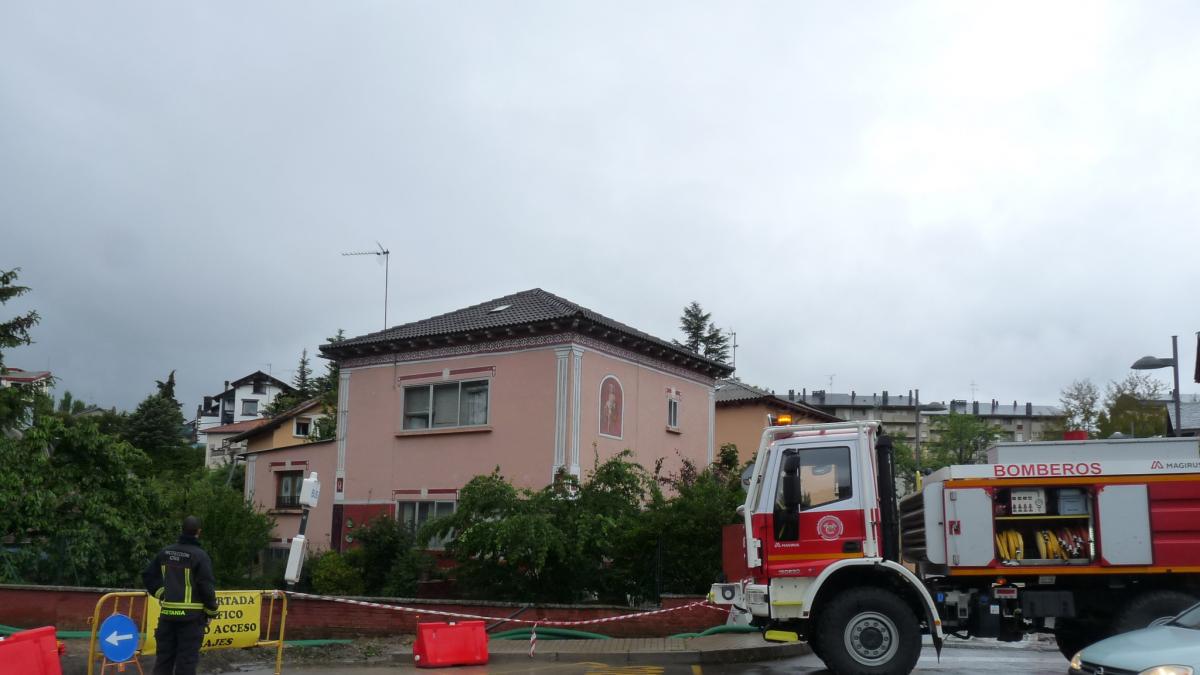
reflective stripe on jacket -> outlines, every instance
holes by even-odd
[[[146,591],[160,600],[162,620],[187,620],[216,615],[217,607],[211,559],[200,546],[197,538],[184,535],[176,543],[161,550],[142,573]]]

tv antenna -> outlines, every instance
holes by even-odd
[[[388,327],[387,317],[388,301],[388,291],[389,259],[390,251],[384,247],[377,241],[377,250],[371,251],[343,252],[341,256],[357,256],[370,255],[381,256],[385,267],[385,282],[384,297],[383,318],[385,331]]]

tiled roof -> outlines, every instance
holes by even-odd
[[[210,434],[215,433],[239,433],[254,429],[271,421],[267,418],[258,418],[260,419],[249,420],[200,430],[200,433]]]
[[[276,429],[287,421],[306,411],[318,406],[320,402],[319,398],[314,397],[300,403],[288,410],[284,411],[273,417],[264,420],[264,424],[260,424],[245,430],[230,438],[229,442],[235,442],[255,436]]]
[[[380,352],[393,353],[427,348],[442,340],[445,345],[454,338],[468,336],[480,342],[507,338],[518,328],[526,335],[530,326],[543,333],[591,330],[592,337],[643,351],[658,350],[660,355],[670,353],[680,365],[715,376],[722,376],[733,372],[730,366],[701,356],[682,347],[643,332],[541,289],[537,288],[505,296],[454,311],[369,334],[321,346],[322,353],[335,358]]]
[[[0,379],[12,382],[26,383],[30,383],[51,378],[51,371],[27,371],[17,368],[5,368],[0,376]]]
[[[1169,402],[1166,406],[1171,424],[1171,428],[1183,430],[1196,430],[1200,429],[1200,401],[1186,401],[1181,401],[1180,408],[1183,423],[1181,425],[1177,424],[1173,401]]]
[[[730,404],[766,400],[774,404],[826,421],[840,421],[840,418],[818,409],[795,401],[790,401],[771,392],[742,382],[734,379],[724,379],[717,383],[715,393],[715,401],[719,406],[723,403]]]

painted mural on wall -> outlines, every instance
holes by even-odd
[[[623,392],[622,387],[618,380],[611,375],[602,380],[600,388],[600,434],[617,438],[621,438],[623,434],[622,424],[623,410]]]

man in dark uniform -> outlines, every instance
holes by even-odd
[[[181,535],[176,543],[165,548],[152,560],[143,573],[143,581],[147,592],[159,600],[161,607],[158,625],[155,634],[157,653],[153,675],[195,675],[207,623],[218,613],[211,559],[198,543],[201,527],[200,518],[189,516],[183,520]]]

